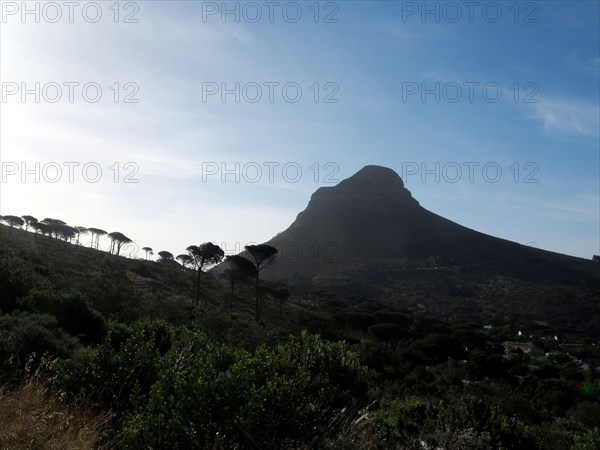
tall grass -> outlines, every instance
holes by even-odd
[[[49,394],[43,382],[35,377],[16,388],[9,388],[5,386],[0,386],[0,449],[21,450],[35,450],[39,449],[50,450],[79,450],[106,449],[114,447],[107,440],[111,415],[107,413],[98,413],[72,404],[68,404],[61,399]]]

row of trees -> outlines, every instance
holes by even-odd
[[[5,216],[0,216],[0,220],[8,225],[12,228],[20,228],[25,227],[25,231],[33,230],[37,234],[45,235],[68,242],[80,245],[80,237],[86,234],[90,234],[90,248],[99,249],[99,241],[101,236],[107,236],[110,240],[110,244],[109,253],[119,256],[123,246],[132,242],[132,240],[120,232],[113,232],[109,233],[99,228],[88,228],[80,226],[73,227],[58,219],[46,218],[40,221],[34,217],[29,215],[20,216],[7,215]]]
[[[229,281],[231,292],[230,308],[232,307],[235,296],[235,287],[242,280],[253,277],[255,282],[255,320],[260,320],[260,272],[267,266],[273,262],[277,253],[277,249],[267,244],[245,246],[245,253],[248,257],[241,255],[233,255],[225,258],[224,252],[218,245],[209,242],[198,245],[192,245],[186,248],[187,254],[181,254],[175,257],[171,252],[165,250],[158,252],[158,263],[182,265],[184,269],[190,269],[194,271],[192,299],[195,306],[199,306],[200,298],[200,291],[201,273],[209,267],[219,264],[225,259],[228,267],[225,274]],[[20,228],[24,227],[26,231],[30,229],[37,233],[79,245],[81,236],[90,234],[90,248],[99,249],[99,241],[102,236],[107,236],[110,240],[109,253],[119,256],[123,246],[133,241],[121,232],[113,232],[109,233],[99,228],[88,228],[80,226],[73,227],[58,219],[46,218],[40,221],[31,215],[18,216],[8,215],[0,216],[0,220],[13,228]],[[152,247],[143,247],[147,261],[154,253]]]
[[[239,255],[232,255],[225,258],[224,251],[217,245],[211,242],[207,242],[199,245],[192,245],[186,248],[187,254],[181,254],[175,257],[171,252],[160,250],[158,262],[168,264],[176,264],[175,259],[185,268],[195,271],[192,296],[193,302],[198,307],[200,299],[200,291],[201,273],[209,267],[221,263],[224,259],[228,267],[224,273],[229,280],[231,292],[230,305],[232,309],[235,296],[235,288],[239,281],[252,277],[255,281],[255,320],[260,320],[260,272],[267,266],[273,262],[278,252],[276,248],[266,244],[245,246],[246,253],[249,258]],[[150,247],[144,247],[147,255],[153,251]],[[206,307],[206,297],[204,306]]]

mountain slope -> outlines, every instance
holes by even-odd
[[[472,230],[435,214],[420,206],[405,187],[403,181],[393,170],[378,166],[366,166],[354,175],[335,186],[319,188],[312,196],[307,208],[299,214],[290,227],[267,242],[280,250],[278,262],[266,271],[268,277],[309,280],[329,274],[361,270],[386,270],[443,267],[473,264],[546,260],[574,262],[580,259],[538,250]]]

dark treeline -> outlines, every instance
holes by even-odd
[[[99,243],[101,237],[106,236],[110,241],[109,254],[119,256],[124,245],[133,243],[132,239],[117,231],[109,233],[99,228],[76,226],[71,226],[59,219],[46,218],[40,221],[31,215],[18,216],[6,215],[0,217],[0,221],[4,222],[11,228],[24,228],[26,232],[31,229],[34,233],[64,241],[76,245],[83,245],[82,236],[89,234],[89,247],[96,250],[101,251]],[[251,276],[255,277],[255,321],[260,320],[260,307],[261,303],[259,274],[262,269],[273,262],[278,250],[268,244],[244,246],[249,259],[239,255],[226,258],[227,267],[225,274],[231,285],[232,297],[229,308],[233,308],[233,295],[235,284],[239,281]],[[208,242],[198,245],[191,245],[186,248],[187,254],[181,254],[176,257],[169,251],[163,250],[158,252],[158,263],[177,266],[181,268],[191,270],[194,274],[193,280],[192,303],[199,307],[200,297],[201,275],[203,271],[224,261],[225,256],[224,251],[216,244]],[[151,247],[143,247],[146,261],[155,253]],[[207,307],[206,297],[203,306]]]

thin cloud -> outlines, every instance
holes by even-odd
[[[546,98],[540,98],[539,103],[532,103],[528,104],[532,110],[531,118],[541,122],[545,130],[549,132],[569,135],[589,137],[598,137],[599,133],[600,107],[596,104],[585,102],[569,100],[557,100]]]

